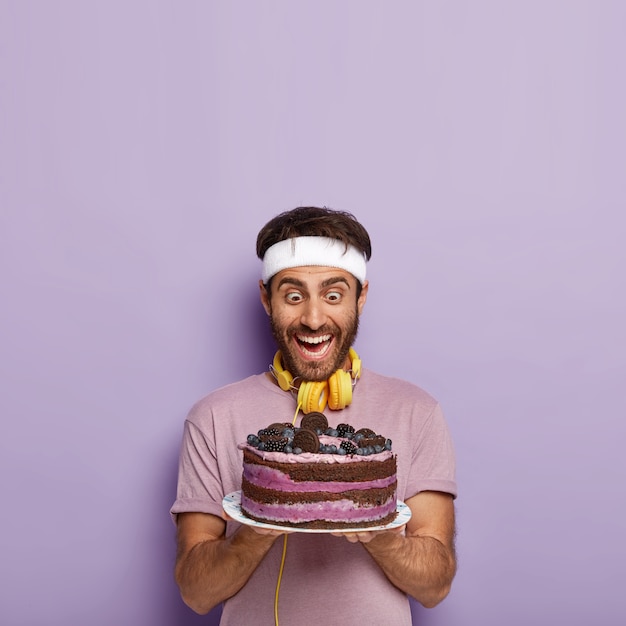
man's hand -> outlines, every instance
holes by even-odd
[[[225,518],[203,513],[183,513],[178,515],[178,548],[175,575],[183,601],[197,613],[204,614],[208,612],[215,606],[238,592],[246,583],[258,565],[268,552],[278,536],[287,532],[252,527],[243,525],[227,538],[225,534],[226,522]]]
[[[250,528],[255,532],[261,535],[268,536],[278,536],[292,533],[293,531],[287,527],[283,530],[263,528],[255,525],[251,525]],[[237,521],[230,517],[224,510],[222,513],[222,518],[226,521]]]
[[[338,537],[343,537],[351,543],[368,543],[378,535],[391,533],[396,534],[403,534],[406,528],[406,524],[392,529],[388,529],[369,531],[365,530],[361,531],[342,532],[340,531],[332,532],[331,535]]]
[[[454,506],[452,496],[438,492],[422,492],[405,501],[411,510],[412,515],[406,526],[395,529],[346,533],[337,532],[332,534],[345,537],[350,543],[360,543],[380,567],[392,584],[417,600],[426,607],[432,607],[441,602],[449,592],[456,570],[456,564],[454,544],[455,528]]]

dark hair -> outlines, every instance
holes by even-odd
[[[294,209],[281,213],[268,222],[260,231],[257,238],[256,248],[257,256],[262,260],[267,250],[273,245],[283,240],[301,236],[321,236],[336,239],[345,243],[346,247],[351,244],[365,255],[367,261],[371,256],[371,244],[369,234],[351,213],[324,208],[314,207],[299,207]]]

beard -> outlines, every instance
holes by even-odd
[[[331,334],[333,338],[333,345],[330,352],[323,361],[308,361],[302,358],[293,347],[294,337],[299,334],[308,335],[312,334],[311,328],[300,325],[293,325],[286,328],[281,328],[271,314],[270,321],[272,333],[282,356],[283,367],[295,377],[310,382],[326,381],[334,372],[344,367],[349,351],[357,336],[359,324],[359,316],[356,309],[344,329],[334,325],[326,325],[316,330],[314,334]]]

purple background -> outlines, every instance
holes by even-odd
[[[477,2],[107,2],[2,0],[0,4],[0,258],[2,270],[0,492],[2,498],[0,620],[9,626],[217,624],[218,615],[200,618],[183,605],[173,582],[174,530],[167,513],[174,497],[177,454],[184,416],[193,402],[217,386],[265,369],[274,352],[255,286],[260,269],[253,251],[257,230],[274,214],[302,203],[352,210],[372,233],[371,289],[357,346],[367,367],[415,381],[441,400],[455,438],[459,464],[458,537],[460,568],[450,597],[435,610],[414,609],[417,623],[435,626],[618,625],[625,620],[624,579],[625,308],[626,89],[624,85],[626,5],[618,0]]]

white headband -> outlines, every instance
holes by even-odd
[[[366,276],[366,260],[365,255],[352,245],[348,245],[336,239],[314,236],[303,236],[280,241],[268,248],[263,258],[262,282],[266,283],[275,274],[285,269],[306,266],[326,266],[342,269],[352,274],[363,284]]]

